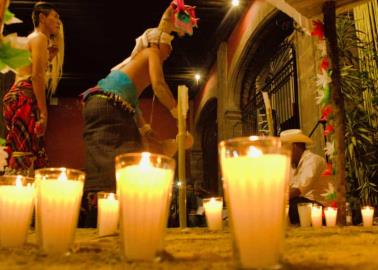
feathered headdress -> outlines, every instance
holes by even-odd
[[[173,0],[170,5],[166,10],[163,15],[159,24],[159,28],[163,31],[169,33],[173,32],[177,32],[181,36],[186,34],[193,35],[193,27],[198,27],[197,23],[198,19],[195,14],[195,6],[185,5],[183,0]]]

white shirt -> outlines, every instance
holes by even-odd
[[[314,185],[319,180],[321,175],[326,168],[326,162],[324,158],[316,154],[315,154],[308,150],[305,150],[303,153],[296,169],[292,169],[292,176],[290,182],[290,186],[293,188],[297,188],[301,190],[301,195],[307,197],[306,194],[312,190]]]

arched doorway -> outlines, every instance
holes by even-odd
[[[299,128],[298,92],[296,58],[295,49],[290,37],[294,30],[293,20],[282,12],[277,12],[271,19],[261,26],[259,31],[254,35],[248,43],[248,53],[243,65],[247,67],[242,80],[242,86],[240,98],[240,107],[242,115],[242,130],[244,136],[267,134],[268,130],[262,92],[267,92],[270,98],[273,111],[273,117],[276,135],[282,130],[290,128]]]
[[[201,116],[199,121],[199,125],[201,132],[201,144],[203,159],[203,187],[213,195],[217,195],[219,190],[218,167],[218,137],[217,114],[217,99],[213,98],[208,101],[201,112]]]

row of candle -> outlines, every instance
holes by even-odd
[[[322,227],[323,211],[323,206],[310,203],[299,203],[298,206],[298,211],[300,222],[301,227],[307,227],[312,225],[314,227]],[[337,212],[337,208],[333,207],[325,207],[324,210],[325,221],[327,227],[332,227],[336,226]],[[374,208],[370,206],[365,206],[361,208],[361,213],[363,221],[363,226],[367,227],[373,225]]]
[[[35,179],[21,176],[2,176],[0,181],[0,246],[9,247],[21,246],[26,240],[27,233],[32,217],[34,206],[36,211],[36,223],[37,235],[40,246],[44,251],[61,252],[67,251],[73,240],[77,222],[83,190],[84,178],[84,173],[76,170],[61,168],[57,169],[45,169],[37,170],[35,174]]]
[[[234,249],[236,263],[238,268],[253,268],[258,269],[276,267],[279,262],[284,236],[284,217],[290,165],[290,147],[282,144],[279,138],[265,137],[234,138],[219,144],[221,166]],[[116,173],[118,202],[114,202],[120,209],[113,208],[113,215],[120,217],[120,232],[123,255],[128,260],[152,260],[161,249],[168,215],[175,165],[175,160],[162,155],[147,153],[128,153],[116,157]],[[67,251],[73,241],[83,186],[83,174],[68,173],[68,169],[60,170],[36,170],[36,221],[39,243],[44,251]],[[216,199],[204,202],[209,228],[220,229],[219,219],[222,206]],[[105,207],[106,201],[99,201],[100,212],[99,223],[107,219],[106,213],[111,207]],[[6,205],[0,200],[0,213],[6,213],[1,209],[7,209],[11,204]],[[117,222],[113,221],[107,228],[115,228]],[[0,237],[4,232],[3,227],[0,227]],[[103,228],[102,234],[110,233]],[[113,200],[109,195],[105,200]],[[1,200],[8,197],[1,195]]]

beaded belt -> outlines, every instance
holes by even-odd
[[[100,91],[102,92],[97,92],[91,93],[87,96],[94,96],[106,99],[106,100],[110,101],[113,105],[118,107],[128,112],[135,114],[136,111],[135,108],[133,108],[131,104],[118,95],[114,94],[115,93],[104,92]]]

